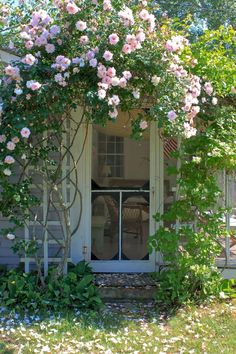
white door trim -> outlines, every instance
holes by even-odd
[[[91,223],[92,219],[91,212],[91,178],[92,156],[92,126],[90,123],[87,133],[87,139],[84,148],[84,156],[81,160],[79,165],[81,178],[79,182],[83,202],[81,223],[78,234],[76,238],[80,238],[80,242],[72,242],[72,260],[74,261],[79,258],[76,256],[76,252],[82,253],[77,248],[80,244],[83,248],[84,253],[83,258],[89,262],[95,272],[152,272],[157,270],[158,255],[154,252],[150,255],[150,260],[113,260],[109,261],[95,260],[97,261],[91,260]],[[152,123],[150,129],[150,222],[149,226],[150,234],[153,234],[158,226],[152,217],[152,215],[163,210],[163,146],[156,123]],[[77,249],[74,249],[75,245]]]

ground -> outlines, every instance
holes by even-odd
[[[195,353],[216,354],[221,353],[234,354],[236,350],[236,303],[213,303],[196,307],[185,307],[175,312],[170,312],[156,308],[153,303],[127,303],[107,304],[99,311],[89,311],[83,312],[77,311],[54,315],[44,319],[42,315],[26,316],[22,318],[13,313],[9,314],[2,309],[0,321],[0,353],[8,354],[12,353],[91,353],[103,353],[107,354],[124,353],[157,353],[161,354],[188,353]]]

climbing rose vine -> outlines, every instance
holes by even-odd
[[[29,13],[23,4],[20,9],[22,21],[17,25],[16,35],[11,38],[10,47],[20,58],[5,67],[1,78],[0,95],[1,99],[0,170],[1,185],[3,189],[1,205],[3,213],[15,224],[4,232],[13,240],[16,228],[23,225],[28,217],[28,210],[38,202],[30,193],[31,178],[21,177],[14,183],[15,166],[21,166],[25,172],[28,165],[39,166],[38,162],[42,160],[49,164],[49,152],[56,148],[51,140],[43,139],[42,144],[37,143],[40,136],[62,134],[65,129],[62,118],[78,107],[83,107],[84,112],[83,117],[85,121],[104,125],[109,119],[115,122],[119,111],[129,111],[137,108],[139,112],[132,122],[134,137],[139,138],[152,120],[157,121],[159,127],[166,133],[191,138],[197,134],[196,120],[204,104],[216,104],[216,98],[211,83],[193,74],[197,61],[191,54],[189,43],[183,33],[176,31],[167,17],[155,18],[155,5],[149,6],[147,1],[81,1],[57,0],[48,2],[47,10],[37,9]],[[5,5],[3,11],[11,17],[11,10]],[[4,17],[4,27],[11,26]],[[16,215],[16,203],[20,208],[20,212]],[[59,175],[53,177],[54,182]],[[45,172],[46,166],[41,171]]]

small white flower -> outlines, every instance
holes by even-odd
[[[15,235],[10,233],[8,233],[6,237],[8,238],[6,239],[13,240],[15,239]]]
[[[7,168],[3,170],[4,175],[9,176],[11,175],[11,170]]]

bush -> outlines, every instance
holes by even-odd
[[[101,300],[98,294],[98,292],[93,282],[93,275],[89,266],[85,262],[81,262],[74,266],[69,266],[68,273],[65,277],[61,277],[57,278],[55,275],[55,269],[51,268],[48,275],[45,280],[45,285],[43,288],[39,281],[37,274],[31,273],[26,274],[21,271],[13,269],[5,273],[0,280],[0,299],[1,305],[19,310],[26,310],[24,309],[34,310],[38,309],[42,310],[46,310],[50,309],[55,310],[59,310],[67,308],[85,308],[98,308],[101,304]]]

